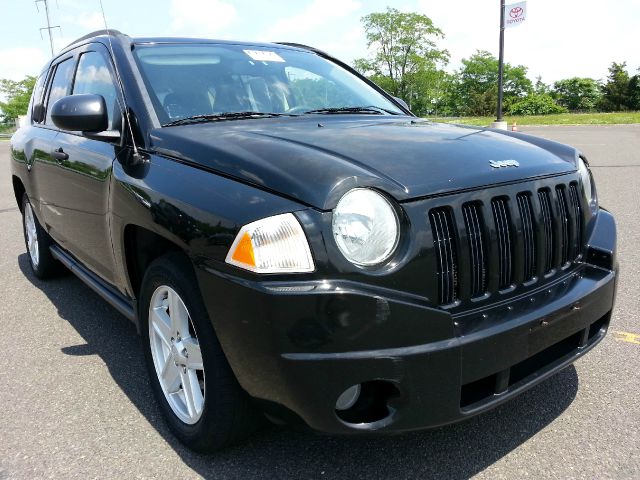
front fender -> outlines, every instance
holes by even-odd
[[[134,298],[134,292],[127,272],[125,250],[125,228],[129,225],[135,225],[160,235],[179,247],[191,258],[195,265],[203,264],[216,265],[222,268],[236,268],[225,265],[224,259],[237,233],[243,225],[265,217],[307,208],[295,202],[216,174],[181,163],[173,159],[158,155],[151,155],[148,162],[141,166],[133,167],[123,166],[119,161],[114,164],[111,198],[113,248],[120,277],[119,283],[124,293]]]

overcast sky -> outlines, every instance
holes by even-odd
[[[103,0],[108,25],[132,36],[185,36],[266,41],[290,41],[312,45],[348,62],[367,54],[360,18],[373,11],[383,11],[387,5],[406,11],[425,13],[447,35],[439,44],[451,52],[450,70],[458,68],[461,60],[479,49],[487,50],[497,55],[499,0],[266,0]],[[611,61],[626,61],[632,75],[640,66],[640,44],[638,33],[640,26],[640,0],[613,0],[600,2],[585,0],[528,0],[528,19],[523,26],[506,30],[505,58],[509,63],[527,65],[532,80],[540,74],[546,83],[573,76],[584,76],[601,79],[606,77]],[[41,40],[39,28],[46,25],[43,3],[38,11],[33,0],[0,0],[0,78],[20,79],[27,74],[36,74],[50,56],[49,42],[45,31]],[[79,36],[104,27],[98,0],[57,0],[50,0],[51,24],[62,26],[61,31],[54,31],[54,45],[56,52]]]

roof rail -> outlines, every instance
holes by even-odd
[[[275,42],[275,44],[293,47],[299,48],[311,51],[315,53],[318,53],[325,56],[330,56],[325,52],[323,51],[313,47],[303,44],[291,42]]]
[[[101,29],[103,30],[98,30],[85,35],[73,41],[62,49],[64,50],[81,41],[95,37],[105,35],[112,35],[116,36],[120,35],[124,35],[123,33],[117,30],[113,29]]]

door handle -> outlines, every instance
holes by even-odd
[[[52,155],[54,159],[60,163],[61,162],[68,159],[69,155],[63,151],[64,150],[60,147],[52,152]]]

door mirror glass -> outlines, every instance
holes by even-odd
[[[73,95],[64,97],[56,101],[51,108],[51,117],[55,126],[63,130],[89,132],[101,132],[108,129],[108,114],[105,100],[101,95],[91,94],[82,94],[80,95]]]

